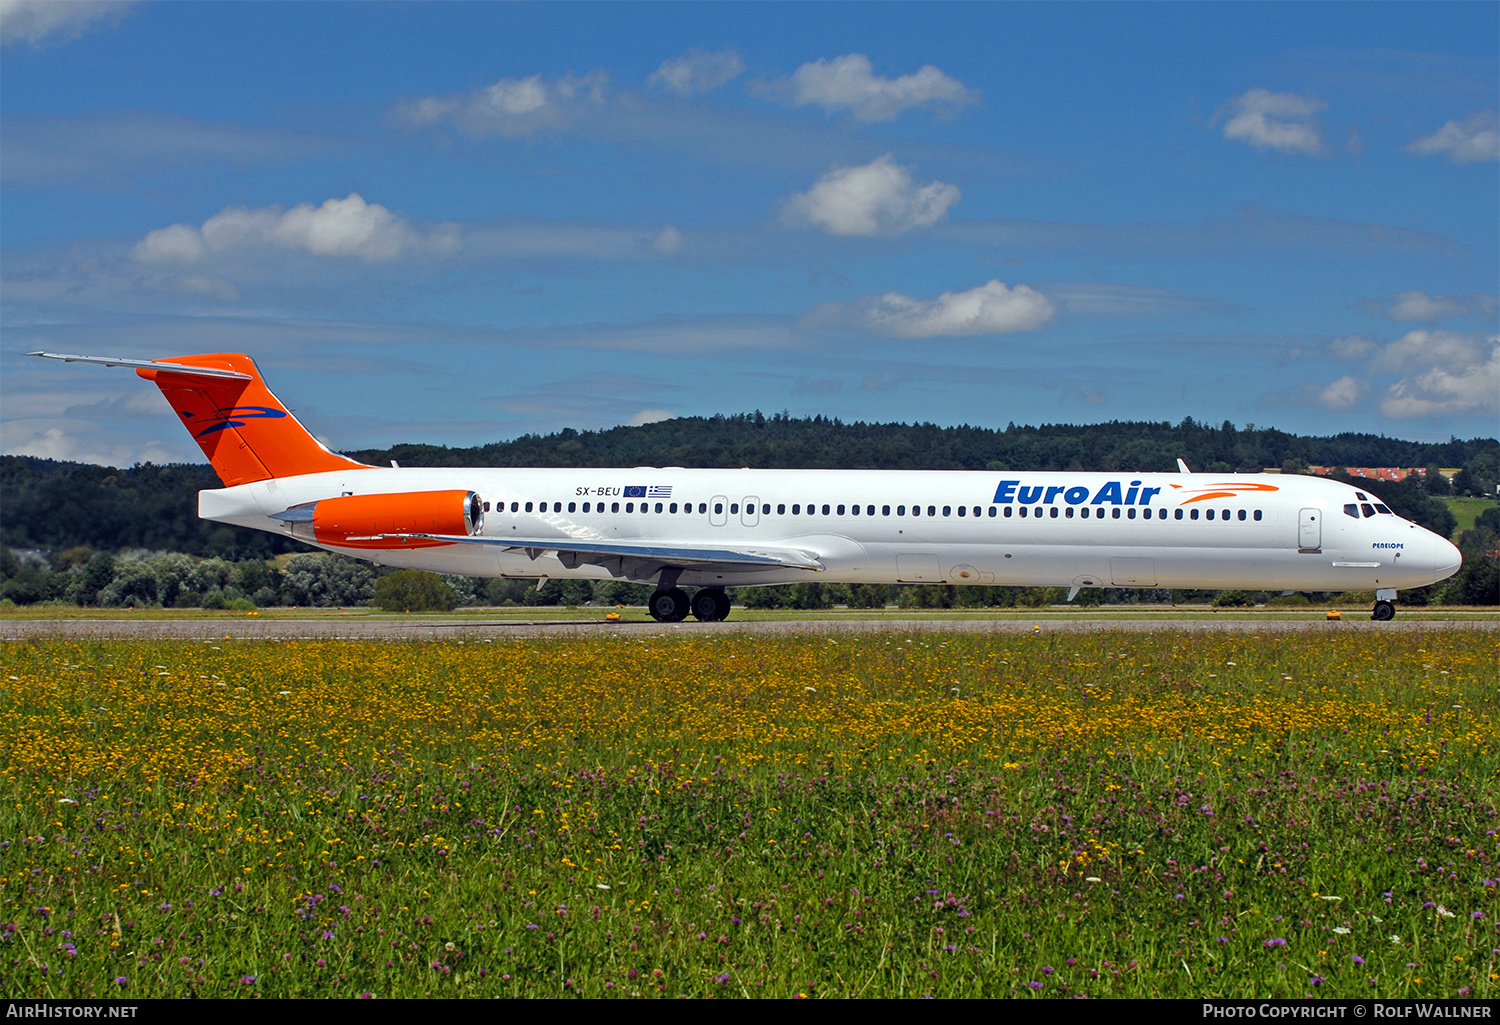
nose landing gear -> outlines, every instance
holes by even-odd
[[[1396,589],[1378,589],[1376,593],[1376,599],[1372,611],[1372,621],[1389,621],[1395,618],[1395,601],[1397,594]]]

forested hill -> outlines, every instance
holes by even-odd
[[[376,466],[395,459],[403,466],[670,466],[703,467],[1172,471],[1179,456],[1196,472],[1256,471],[1267,467],[1296,471],[1307,465],[1458,467],[1466,470],[1457,483],[1463,493],[1494,494],[1500,446],[1493,438],[1425,444],[1363,434],[1305,438],[1275,430],[1182,423],[1114,423],[1084,426],[1007,427],[1003,430],[923,425],[845,423],[822,416],[800,419],[756,414],[681,419],[593,432],[564,431],[471,448],[413,445],[348,453]],[[107,550],[137,548],[254,559],[304,547],[281,536],[201,521],[196,516],[196,492],[222,485],[206,465],[159,466],[144,464],[125,470],[25,457],[0,456],[0,545],[59,551],[79,546]],[[1437,477],[1427,488],[1447,486]]]
[[[404,466],[653,466],[791,468],[959,469],[1173,471],[1180,456],[1196,471],[1231,472],[1311,465],[1461,467],[1498,446],[1494,438],[1427,444],[1352,432],[1331,437],[1301,437],[1273,429],[1237,428],[1228,421],[1218,428],[1186,419],[1179,423],[1120,422],[1092,425],[1009,426],[1002,430],[965,426],[847,423],[821,416],[799,419],[758,413],[729,416],[679,418],[641,426],[579,432],[571,429],[468,448],[412,444],[348,453],[356,459],[384,466],[393,458]]]

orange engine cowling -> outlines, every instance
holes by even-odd
[[[293,534],[323,544],[349,548],[372,549],[396,549],[438,546],[453,543],[425,538],[405,538],[384,536],[392,534],[431,534],[470,536],[480,534],[483,524],[483,503],[473,491],[442,491],[344,496],[320,501],[288,511],[282,518],[291,522]]]

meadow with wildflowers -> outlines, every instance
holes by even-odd
[[[900,634],[766,638],[733,634],[427,642],[22,642],[0,645],[0,980],[7,995],[32,997],[313,996],[1179,996],[1494,997],[1500,993],[1500,792],[1493,632],[1297,634]]]

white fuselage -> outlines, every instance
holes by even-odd
[[[476,492],[487,505],[481,537],[621,542],[745,549],[761,546],[807,551],[823,566],[822,572],[784,566],[686,567],[676,581],[684,585],[723,586],[801,581],[1332,590],[1416,587],[1453,575],[1462,560],[1452,543],[1385,510],[1353,487],[1319,478],[1265,474],[1129,474],[991,471],[833,471],[815,470],[372,468],[283,478],[200,494],[200,516],[284,534],[288,527],[271,517],[289,507],[348,494],[363,495],[464,489]],[[647,570],[572,560],[542,546],[455,545],[374,551],[323,547],[387,565],[483,577],[654,579]]]

